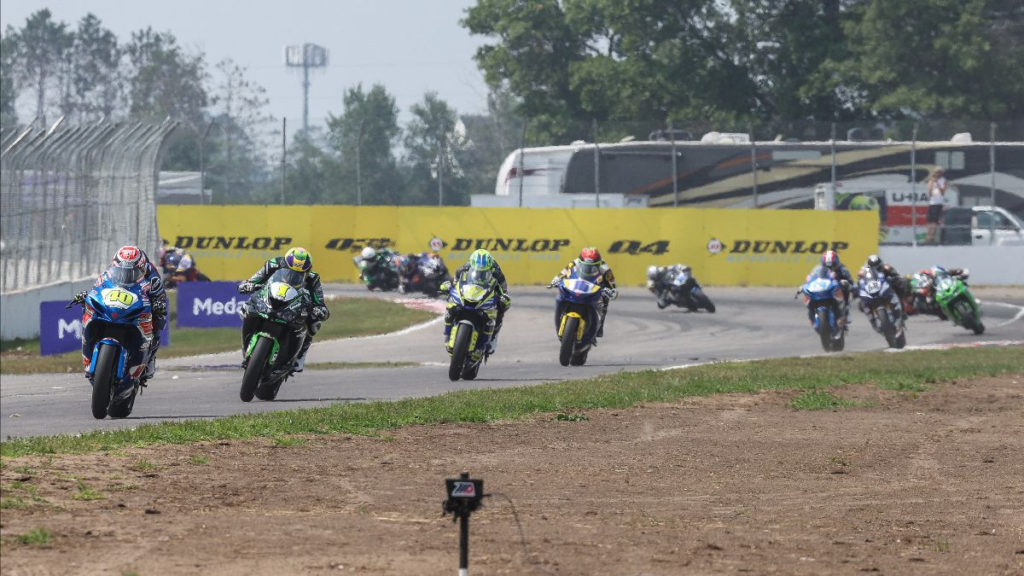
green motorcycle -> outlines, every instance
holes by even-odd
[[[307,324],[309,294],[305,287],[303,274],[287,268],[276,270],[265,285],[255,287],[256,291],[244,305],[240,307],[239,314],[243,319],[244,372],[239,396],[243,402],[250,402],[254,396],[262,400],[274,400],[285,380],[294,374],[296,361],[304,341],[309,335]]]
[[[985,328],[981,320],[980,306],[968,289],[966,284],[961,278],[953,276],[940,268],[935,268],[934,273],[935,279],[934,283],[935,299],[945,316],[952,320],[955,324],[971,330],[976,334],[982,334]]]

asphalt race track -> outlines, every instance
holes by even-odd
[[[312,407],[339,402],[355,402],[437,395],[450,390],[523,386],[616,372],[655,369],[719,361],[825,354],[809,324],[802,301],[793,298],[795,288],[706,288],[717,309],[715,314],[672,308],[658,311],[651,293],[639,288],[625,288],[611,307],[603,337],[583,367],[560,367],[553,317],[553,290],[512,287],[513,307],[506,316],[497,351],[474,381],[450,382],[447,376],[448,357],[443,348],[441,318],[395,334],[315,343],[306,362],[412,362],[416,366],[305,371],[284,384],[276,401],[243,403],[239,399],[241,352],[158,361],[158,374],[136,401],[131,418],[96,420],[90,414],[90,384],[81,374],[3,376],[0,389],[0,437],[6,438],[128,428],[150,423]],[[911,317],[908,327],[908,350],[919,346],[1024,343],[1024,290],[1017,288],[972,289],[982,303],[986,332],[980,336],[933,317]],[[864,315],[853,309],[846,351],[885,350],[885,338],[872,331]],[[328,295],[370,296],[362,287],[334,285],[328,287]],[[411,300],[394,293],[374,293],[372,297]],[[440,308],[440,301],[421,300],[418,304]],[[346,318],[332,318],[330,322],[344,322]]]

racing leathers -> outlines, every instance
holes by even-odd
[[[511,305],[511,298],[508,292],[507,282],[504,274],[497,262],[494,262],[492,270],[493,281],[496,288],[498,300],[497,314],[493,326],[489,325],[485,327],[484,334],[489,337],[487,354],[492,355],[496,349],[496,344],[501,328],[504,315]],[[444,321],[444,340],[447,346],[451,333],[453,318],[452,311],[453,303],[449,300],[446,310]],[[466,272],[470,270],[470,263],[465,263],[455,271],[452,277],[454,282]]]
[[[611,299],[617,298],[617,291],[613,272],[606,262],[601,261],[599,265],[600,266],[599,277],[597,284],[603,289],[600,300],[597,305],[599,316],[599,325],[596,333],[596,337],[603,337],[603,329],[609,305]],[[570,276],[578,264],[578,260],[574,259],[562,270],[554,277],[551,283],[553,285],[557,284],[564,278]],[[555,312],[555,323],[557,328],[559,320],[559,314],[557,306]]]
[[[152,338],[149,347],[146,370],[140,378],[142,386],[155,375],[157,352],[160,346],[160,333],[166,327],[168,310],[168,299],[159,270],[140,249],[144,258],[147,263],[145,275],[140,283],[150,302],[152,317]],[[97,335],[94,330],[90,329],[91,323],[86,322],[83,330],[82,345],[83,367],[87,376],[91,365],[93,349],[95,345]],[[84,302],[87,292],[81,292],[75,297],[75,302]],[[97,287],[103,284],[103,274],[93,284]]]
[[[303,342],[297,361],[300,369],[304,362],[305,356],[313,341],[313,337],[318,331],[322,322],[329,318],[330,313],[325,301],[320,275],[310,270],[305,273],[304,286],[310,295],[309,312],[306,322],[308,331],[308,335]],[[241,292],[252,292],[265,283],[277,270],[288,267],[284,257],[275,257],[268,260],[264,266],[238,287]],[[245,339],[247,334],[251,333],[258,319],[247,316],[242,327],[243,349],[247,343]]]
[[[835,278],[840,284],[844,301],[844,322],[849,325],[849,302],[854,282],[851,274],[845,265],[839,264],[834,268],[829,268],[819,264],[809,273],[805,281],[809,282],[811,279],[819,276],[821,270],[825,270]],[[813,325],[814,320],[814,310],[808,307],[808,317]]]

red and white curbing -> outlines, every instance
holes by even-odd
[[[443,314],[446,309],[446,305],[444,301],[424,298],[397,298],[392,301],[399,304],[407,308],[417,310],[423,310],[439,314]]]

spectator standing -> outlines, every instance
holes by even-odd
[[[927,183],[929,198],[929,202],[927,218],[928,227],[925,243],[930,244],[938,244],[938,231],[943,214],[945,210],[946,199],[945,194],[948,187],[948,181],[944,174],[944,168],[938,165],[932,172]]]

